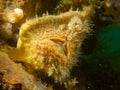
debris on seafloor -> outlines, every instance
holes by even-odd
[[[89,18],[93,13],[94,12],[91,6],[87,6],[89,7],[83,7],[83,11],[71,11],[61,14],[57,16],[50,15],[46,15],[42,17],[39,18],[37,17],[31,20],[29,20],[22,25],[20,29],[19,37],[17,45],[17,48],[14,54],[9,54],[10,58],[11,58],[16,61],[23,62],[32,65],[32,68],[34,68],[34,70],[38,70],[38,71],[46,73],[48,77],[52,77],[55,81],[56,82],[61,82],[61,83],[65,80],[70,76],[70,72],[74,65],[75,67],[77,60],[77,59],[80,54],[80,48],[83,41],[87,36],[91,30],[91,25],[89,21]]]
[[[119,24],[120,26],[120,0],[105,0],[104,10],[105,8],[104,13],[104,15],[109,16],[110,16],[113,22]]]
[[[15,39],[16,32],[19,32],[19,28],[22,24],[23,23],[27,20],[25,19],[29,19],[35,16],[36,15],[38,15],[38,13],[42,7],[41,2],[42,4],[41,0],[34,0],[34,3],[33,0],[0,0],[0,36],[7,40],[11,38],[15,41],[17,41],[17,36]]]
[[[53,13],[53,10],[56,6],[59,1],[60,0],[0,0],[0,38],[2,38],[5,42],[9,41],[9,45],[16,46],[17,41],[18,37],[19,29],[20,27],[25,21],[35,17],[36,16],[40,16],[44,13],[48,11],[49,13]],[[49,5],[46,3],[50,3]]]
[[[4,14],[2,18],[3,18],[5,22],[8,22],[14,24],[12,23],[17,23],[18,22],[24,17],[23,10],[19,8],[15,8],[13,11],[9,11]]]
[[[68,90],[74,90],[74,86],[79,82],[75,79],[77,78],[74,78],[68,81],[69,82],[64,82],[64,84],[67,89]]]
[[[49,89],[39,81],[36,80],[34,76],[30,75],[29,73],[25,71],[21,64],[18,64],[14,62],[10,59],[6,53],[0,52],[0,89],[5,90],[51,90]]]

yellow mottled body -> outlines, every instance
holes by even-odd
[[[71,11],[55,16],[51,15],[47,15],[42,17],[33,19],[28,21],[21,26],[19,36],[17,47],[17,55],[13,58],[15,59],[29,64],[32,65],[35,70],[43,71],[49,76],[53,77],[56,82],[62,82],[70,75],[70,71],[74,65],[76,65],[78,55],[80,52],[80,47],[84,39],[89,32],[90,30],[90,25],[87,19],[88,19],[91,14],[92,9],[89,7],[87,7],[82,10],[84,11]]]

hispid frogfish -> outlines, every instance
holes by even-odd
[[[70,71],[72,70],[73,66],[77,65],[78,59],[79,55],[80,57],[81,50],[80,52],[81,45],[84,39],[88,36],[90,31],[91,31],[91,25],[89,21],[90,16],[93,14],[93,11],[91,7],[89,6],[85,7],[84,6],[82,11],[70,11],[56,15],[44,15],[41,17],[37,17],[33,19],[26,21],[20,28],[19,36],[17,46],[17,51],[13,59],[15,59],[17,60],[28,64],[31,65],[34,70],[41,71],[47,74],[48,77],[52,77],[55,81],[56,82],[62,82],[70,76]]]

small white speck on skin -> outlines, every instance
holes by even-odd
[[[78,16],[74,16],[68,24],[68,29],[73,30],[74,28],[79,29],[80,29],[80,28],[82,25],[82,21]]]

